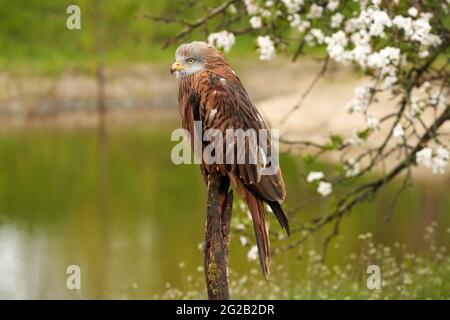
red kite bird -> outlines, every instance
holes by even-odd
[[[175,54],[175,61],[170,70],[178,79],[179,93],[178,100],[183,128],[189,131],[191,138],[199,134],[201,138],[207,129],[217,129],[225,136],[227,129],[258,130],[265,129],[268,133],[268,142],[271,142],[270,131],[248,95],[239,78],[228,63],[220,51],[207,43],[198,41],[180,45]],[[261,175],[259,168],[268,164],[260,156],[256,162],[250,162],[247,152],[244,162],[220,163],[207,164],[202,158],[201,171],[206,182],[208,175],[213,172],[220,173],[228,191],[230,183],[247,205],[252,216],[261,267],[266,279],[269,275],[269,260],[270,256],[269,241],[265,222],[264,203],[269,205],[282,227],[289,233],[289,227],[287,218],[281,206],[286,194],[285,187],[280,168],[276,165],[274,173],[270,175]],[[235,150],[237,142],[233,140],[230,145],[229,141],[223,142],[224,151]],[[194,121],[201,123],[202,132],[196,132]],[[249,142],[247,138],[244,143],[248,148]]]

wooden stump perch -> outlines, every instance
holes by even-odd
[[[230,226],[233,198],[233,194],[229,187],[229,180],[217,174],[211,174],[208,180],[208,192],[207,209],[204,251],[204,268],[207,291],[209,300],[224,300],[229,299],[228,278],[228,260],[230,233]]]

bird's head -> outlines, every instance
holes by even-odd
[[[206,70],[213,61],[217,59],[223,59],[222,54],[213,46],[205,42],[195,41],[194,42],[182,44],[177,48],[175,55],[175,61],[171,67],[171,73],[175,75],[178,80],[195,73]]]

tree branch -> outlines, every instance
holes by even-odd
[[[230,0],[210,10],[208,14],[202,17],[191,23],[184,21],[185,28],[178,33],[171,37],[164,43],[163,48],[166,48],[172,44],[177,42],[185,36],[206,23],[218,15],[223,12],[232,4],[239,0]],[[154,17],[152,19],[154,20],[158,17]],[[161,20],[165,18],[157,18]],[[175,22],[180,23],[180,20]]]
[[[280,124],[284,124],[284,123],[292,114],[294,112],[298,109],[299,109],[305,99],[316,85],[320,79],[325,73],[327,71],[329,60],[329,56],[326,56],[324,60],[322,67],[308,87],[303,93],[300,98],[296,105],[294,105],[284,117],[281,121]]]
[[[204,254],[204,267],[208,298],[211,300],[225,300],[229,299],[228,279],[228,260],[230,225],[233,197],[232,190],[229,191],[229,181],[217,174],[213,174],[208,177],[207,223],[206,224]]]

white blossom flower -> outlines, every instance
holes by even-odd
[[[368,127],[374,130],[378,130],[380,125],[380,123],[379,119],[373,116],[367,116],[366,121]]]
[[[350,33],[354,32],[358,30],[361,30],[366,27],[365,26],[359,18],[355,17],[348,19],[345,24],[344,30],[348,33]]]
[[[428,57],[429,55],[429,51],[427,50],[423,50],[419,51],[419,52],[418,56],[423,59],[424,58]]]
[[[230,51],[231,47],[233,46],[235,42],[235,38],[234,34],[229,32],[225,30],[215,33],[211,33],[208,37],[208,43],[209,43],[215,46],[220,49],[222,49],[226,52]]]
[[[367,31],[363,29],[360,30],[355,32],[353,32],[350,37],[350,38],[352,42],[356,47],[361,46],[365,46],[363,47],[370,46],[370,43],[371,37]],[[364,65],[364,63],[359,63],[362,65]],[[373,50],[371,50],[367,53],[369,53]]]
[[[306,179],[309,183],[314,181],[323,179],[324,177],[324,176],[323,172],[317,171],[311,171],[308,175]]]
[[[413,29],[413,19],[410,17],[405,17],[401,15],[396,15],[392,21],[394,26],[404,31],[404,35],[406,39],[409,39],[412,35],[414,30]]]
[[[260,8],[256,5],[254,0],[244,0],[244,3],[248,14],[252,16],[258,13],[259,9]]]
[[[393,22],[392,20],[394,26],[403,31],[405,39],[415,41],[419,43],[424,47],[428,47],[432,46],[435,47],[441,44],[442,40],[436,35],[431,33],[432,28],[426,16],[421,15],[421,17],[415,20],[410,17],[406,17],[399,15],[394,17]]]
[[[254,29],[262,28],[268,17],[274,14],[281,19],[286,15],[293,32],[305,33],[304,40],[310,46],[325,44],[328,56],[336,62],[346,64],[352,63],[363,69],[376,81],[371,85],[360,86],[355,89],[355,96],[345,107],[350,112],[362,113],[365,117],[366,127],[363,132],[354,129],[352,135],[345,141],[352,145],[358,145],[366,141],[367,134],[380,129],[380,120],[376,117],[367,114],[373,97],[378,90],[388,91],[392,94],[398,94],[393,90],[401,87],[399,81],[403,81],[401,68],[417,59],[426,59],[443,41],[434,29],[433,14],[419,11],[414,5],[397,7],[399,0],[393,0],[392,8],[387,8],[381,0],[353,0],[357,3],[352,15],[339,12],[340,0],[331,0],[319,3],[312,1],[308,2],[305,9],[305,0],[243,0],[249,19],[250,26]],[[442,92],[435,92],[436,88],[424,87],[423,91],[410,98],[407,107],[408,115],[412,120],[430,107],[441,108],[445,103]],[[427,147],[416,153],[417,163],[430,169],[433,174],[443,174],[449,161],[450,153],[443,145],[434,149]],[[268,35],[259,35],[256,39],[260,60],[269,60],[276,56],[275,39]],[[208,42],[227,52],[235,43],[235,36],[226,30],[208,35]],[[309,182],[317,182],[317,191],[325,197],[332,192],[332,184],[324,180],[324,173],[311,171],[305,179]],[[360,164],[351,159],[344,163],[345,176],[352,177],[360,172]],[[321,18],[325,15],[329,21],[332,32],[325,32],[313,19]],[[392,134],[394,138],[401,138],[406,136],[405,128],[399,123],[393,129]],[[408,11],[403,15],[395,15],[401,11]],[[400,36],[405,41],[397,41]],[[450,0],[443,1],[450,4]]]
[[[366,30],[365,24],[359,19],[352,18],[347,20],[344,28],[345,32],[341,31],[337,35],[334,34],[326,38],[333,38],[339,36],[342,42],[337,42],[328,40],[325,42],[329,42],[328,50],[332,53],[332,59],[340,63],[346,64],[347,63],[353,61],[360,65],[361,67],[366,68],[368,56],[372,53],[372,49],[370,43],[371,36],[369,34]],[[353,42],[354,46],[353,50],[343,50],[346,49],[342,45],[348,41],[344,39],[345,33],[349,33],[351,42]],[[344,18],[337,14],[334,16],[336,20],[332,25],[334,27],[341,23],[339,20]],[[339,39],[338,37],[333,40]]]
[[[447,104],[447,100],[445,96],[446,95],[441,94],[438,89],[438,91],[431,93],[430,96],[429,102],[432,106],[436,108],[445,106]]]
[[[372,53],[372,49],[370,45],[371,44],[356,44],[353,50],[352,50],[343,56],[344,63],[346,59],[355,61],[358,64],[363,68],[367,68],[367,62],[368,56]]]
[[[262,17],[266,17],[266,18],[271,16],[272,14],[270,10],[264,9],[261,11],[261,15]]]
[[[327,9],[331,11],[334,11],[338,8],[339,4],[339,0],[330,0],[327,5]]]
[[[300,10],[304,3],[304,0],[282,0],[288,11],[288,12],[292,13],[296,13]]]
[[[238,230],[245,230],[245,225],[241,223],[237,224],[236,223],[235,229]],[[244,209],[241,208],[242,211],[245,211],[246,206]]]
[[[326,37],[324,40],[327,45],[327,51],[331,58],[335,59],[336,61],[340,61],[340,58],[343,54],[348,43],[347,37],[343,31],[339,31],[329,36],[331,37]]]
[[[321,44],[324,42],[325,38],[325,37],[323,33],[320,29],[314,28],[312,29],[311,29],[309,33],[305,36],[305,41],[309,44],[307,45],[313,46],[314,44],[314,40],[317,44]]]
[[[422,112],[423,108],[422,109],[423,104],[417,97],[412,95],[410,99],[410,113],[412,117],[416,117],[418,115]]]
[[[390,18],[386,12],[376,7],[369,7],[368,9],[364,9],[360,12],[359,16],[354,17],[346,21],[345,31],[351,33],[357,31],[363,30],[367,30],[370,36],[381,37],[385,37],[385,29],[392,26],[392,22]]]
[[[355,146],[362,144],[364,142],[361,138],[357,129],[355,128],[354,128],[351,136],[347,141],[350,145]]]
[[[411,40],[416,41],[423,45],[424,46],[431,46],[435,47],[441,44],[442,40],[438,36],[431,33],[431,26],[427,20],[422,18],[419,18],[413,22],[413,26],[414,32],[412,36],[411,35]]]
[[[311,23],[307,20],[302,20],[299,14],[292,14],[294,15],[289,15],[287,18],[292,28],[296,28],[299,32],[303,32],[310,27]]]
[[[373,53],[368,57],[367,64],[369,68],[379,69],[382,76],[383,75],[395,75],[397,66],[400,64],[401,58],[400,48],[389,47],[385,47],[378,52]]]
[[[415,17],[418,15],[418,11],[417,8],[413,7],[412,7],[408,9],[408,13],[411,17]]]
[[[429,81],[426,81],[421,85],[420,90],[424,91],[428,91],[431,87],[431,85]]]
[[[387,75],[389,76],[385,77],[382,83],[382,89],[384,90],[388,90],[392,89],[392,88],[398,81],[398,77],[394,75]]]
[[[324,197],[325,197],[332,193],[332,184],[328,182],[320,181],[319,186],[318,184],[317,192],[323,196]]]
[[[418,164],[427,167],[431,168],[432,174],[444,174],[450,157],[450,151],[443,147],[444,146],[440,146],[433,157],[433,150],[428,147],[422,149],[416,153],[416,160]]]
[[[418,164],[423,165],[429,167],[431,166],[432,154],[433,153],[431,148],[427,147],[422,149],[416,153],[416,160]]]
[[[344,21],[344,16],[340,13],[338,12],[331,17],[331,21],[330,26],[335,29],[340,27],[341,26],[343,19]]]
[[[404,130],[401,124],[400,123],[396,125],[393,130],[393,137],[395,138],[399,138],[404,136]]]
[[[274,58],[276,54],[276,53],[273,41],[271,40],[269,36],[258,36],[257,40],[257,44],[259,49],[260,56],[260,60],[270,60]]]
[[[363,240],[364,240],[372,238],[372,233],[369,232],[369,233],[362,234],[358,235],[358,239]]]
[[[258,257],[258,250],[256,245],[253,245],[248,252],[247,255],[248,260],[256,260]]]
[[[313,3],[310,8],[310,10],[308,14],[308,17],[312,19],[316,18],[320,18],[322,15],[323,11],[323,7],[320,6]]]
[[[299,32],[304,32],[309,28],[311,27],[311,23],[307,20],[302,20],[298,26],[297,28]]]
[[[440,145],[433,160],[431,168],[432,168],[432,173],[435,174],[444,174],[448,162],[450,158],[450,151],[445,148],[441,146]]]
[[[447,165],[447,161],[443,159],[438,157],[434,157],[432,160],[431,168],[432,170],[432,174],[437,174],[442,175],[445,173],[445,169]]]
[[[441,7],[443,11],[447,14],[449,13],[449,9],[450,1],[448,0],[445,2],[447,3],[441,3]]]
[[[252,27],[252,28],[257,29],[261,28],[262,24],[262,18],[258,16],[253,16],[249,21]]]
[[[228,6],[228,12],[232,14],[233,15],[235,15],[237,13],[237,9],[235,5],[233,4],[232,4]]]
[[[346,106],[346,110],[350,113],[354,112],[358,112],[362,113],[366,111],[369,105],[372,94],[372,88],[370,85],[366,84],[367,85],[363,85],[359,86],[354,89],[355,97],[355,98],[350,101]]]
[[[240,236],[239,240],[241,245],[244,246],[248,243],[248,239],[244,236]]]
[[[441,146],[440,145],[436,153],[436,156],[447,161],[450,159],[450,151],[445,148]]]
[[[384,31],[386,27],[390,27],[392,26],[392,22],[388,15],[385,11],[379,10],[375,10],[371,12],[369,9],[371,20],[372,20],[370,26],[369,31],[370,35],[375,36],[384,36]]]

